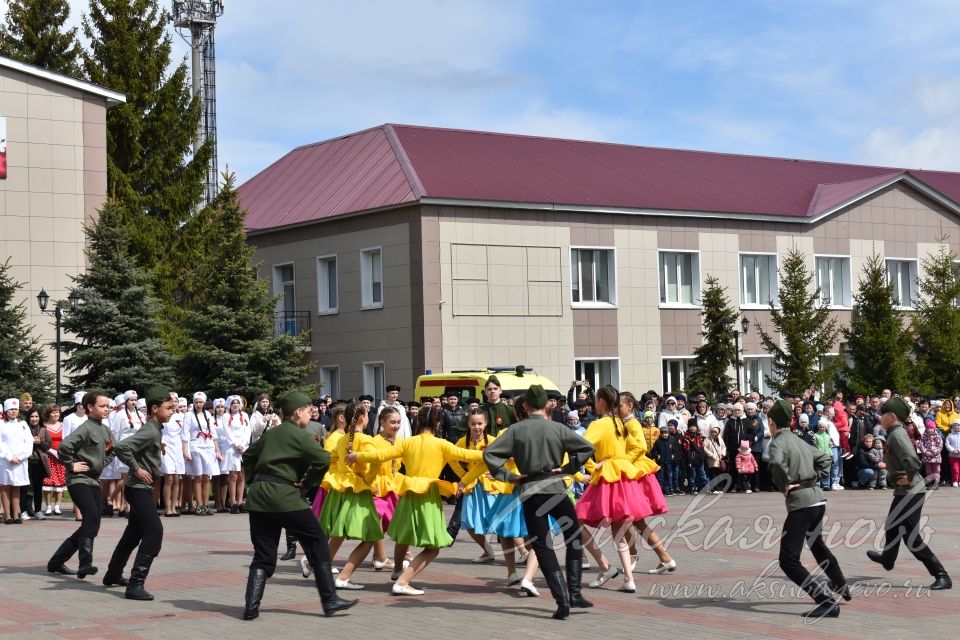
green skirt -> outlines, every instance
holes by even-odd
[[[360,493],[332,491],[326,495],[319,519],[319,523],[329,538],[340,537],[368,542],[383,540],[383,533],[378,514],[370,491],[365,491]]]
[[[426,494],[406,493],[400,498],[387,533],[396,543],[425,548],[441,548],[450,546],[454,540],[447,532],[447,526],[444,515],[439,491],[434,484]]]

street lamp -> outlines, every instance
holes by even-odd
[[[55,401],[59,407],[61,394],[61,323],[64,312],[64,310],[60,302],[56,302],[54,310],[48,311],[47,308],[49,301],[49,294],[42,288],[37,297],[38,304],[41,312],[47,315],[51,315],[55,318],[56,338],[55,346],[56,354],[56,390]],[[76,311],[80,298],[76,291],[72,291],[67,299],[70,312]]]
[[[739,331],[734,328],[734,323],[731,319],[724,322],[724,329],[728,334],[732,331],[735,343],[735,355],[734,362],[736,373],[736,382],[738,391],[741,391],[741,367],[742,363],[740,359],[740,345],[739,340],[740,336],[748,333],[750,322],[745,316],[741,318]]]

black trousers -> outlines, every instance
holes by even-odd
[[[111,560],[111,569],[122,569],[130,555],[139,546],[139,554],[154,557],[158,555],[161,549],[163,534],[163,527],[154,503],[151,489],[132,488],[127,485],[124,489],[124,495],[129,505],[129,514],[126,526],[112,557],[118,560],[119,567],[113,567],[115,561]]]
[[[101,521],[101,499],[99,486],[93,486],[79,483],[75,483],[68,486],[72,500],[80,512],[83,518],[78,528],[70,538],[78,541],[81,538],[95,538],[99,532]]]
[[[283,528],[287,530],[300,543],[309,562],[315,567],[320,563],[330,563],[329,549],[327,537],[310,508],[288,512],[265,512],[249,511],[250,535],[254,550],[254,559],[249,567],[266,570],[268,576],[272,576],[276,568],[278,548]]]
[[[905,544],[906,548],[933,573],[932,565],[939,563],[935,555],[922,539],[920,529],[920,522],[922,509],[925,497],[924,493],[909,493],[904,495],[894,495],[885,524],[885,545],[882,553],[885,563],[891,564],[896,561],[901,541]]]
[[[524,517],[528,532],[532,539],[532,546],[544,575],[560,571],[560,566],[553,548],[548,516],[552,516],[558,523],[566,545],[566,563],[579,562],[582,558],[582,546],[580,538],[580,525],[574,506],[566,494],[530,494],[522,497]]]
[[[838,586],[845,585],[846,581],[835,557],[823,541],[821,533],[822,523],[827,506],[821,505],[790,511],[784,523],[779,556],[779,565],[789,579],[816,598],[821,597],[821,592],[811,579],[811,574],[799,560],[805,541],[819,565],[831,582]]]
[[[20,487],[20,498],[21,510],[26,511],[30,514],[40,511],[42,507],[42,496],[43,480],[47,475],[41,462],[28,461],[28,471],[30,484]],[[28,489],[32,489],[33,499],[33,504],[31,510],[28,500]]]

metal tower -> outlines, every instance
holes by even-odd
[[[212,145],[212,152],[206,172],[205,189],[205,203],[210,204],[217,196],[219,183],[217,147],[215,57],[214,34],[217,18],[223,14],[223,0],[173,0],[173,18],[174,24],[181,36],[191,44],[192,54],[192,81],[194,94],[199,96],[202,104],[202,114],[198,129],[194,149],[195,153],[207,140]]]

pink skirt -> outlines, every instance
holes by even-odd
[[[592,527],[607,526],[612,523],[628,520],[638,521],[653,515],[668,513],[668,506],[654,474],[648,474],[638,480],[623,478],[617,482],[611,483],[601,480],[595,485],[589,485],[576,505],[576,512],[580,522]]]
[[[396,507],[400,497],[395,493],[391,492],[385,497],[374,496],[373,500],[378,514],[380,517],[381,525],[384,532],[386,532],[393,518]]]
[[[323,504],[327,494],[327,490],[322,487],[318,487],[311,509],[315,517],[319,519]]]

